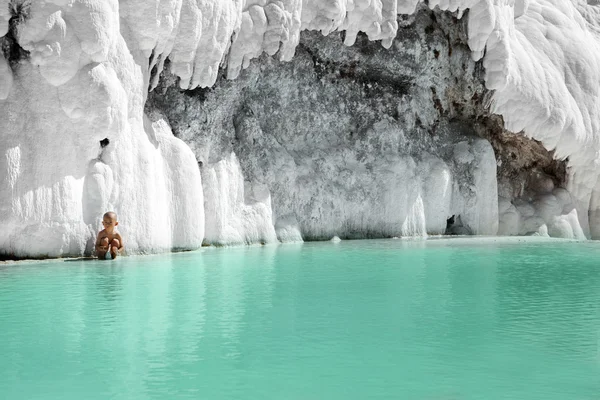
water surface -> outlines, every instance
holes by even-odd
[[[600,398],[600,243],[589,242],[489,239],[412,241],[388,240],[214,249],[172,255],[122,258],[114,261],[19,263],[0,266],[0,399],[414,399],[433,400],[466,399],[564,400]]]

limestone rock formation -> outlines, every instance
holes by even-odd
[[[599,171],[600,9],[596,2],[577,0],[427,0],[293,0],[0,0],[0,222],[0,254],[5,257],[53,257],[88,253],[102,213],[110,208],[119,214],[124,237],[132,253],[196,248],[202,244],[262,243],[279,241],[436,234],[445,232],[448,218],[455,214],[474,234],[542,234],[579,238],[600,236]]]

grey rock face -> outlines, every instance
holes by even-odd
[[[273,241],[275,232],[281,240],[324,240],[336,235],[342,238],[365,238],[407,235],[443,234],[451,215],[460,216],[464,233],[495,234],[498,226],[497,174],[503,191],[514,195],[530,178],[523,165],[559,170],[543,147],[530,140],[522,140],[537,151],[517,155],[519,172],[515,174],[513,152],[504,150],[502,119],[488,114],[485,102],[487,94],[482,82],[482,66],[472,61],[466,42],[466,19],[457,20],[454,15],[422,8],[412,16],[398,18],[401,28],[391,48],[387,50],[361,36],[353,47],[344,47],[342,34],[334,33],[326,37],[314,32],[303,32],[294,60],[286,64],[265,56],[255,61],[234,81],[219,79],[214,88],[181,91],[165,68],[160,85],[149,95],[147,111],[159,110],[167,117],[175,134],[192,148],[201,167],[205,196],[207,243],[216,243]],[[233,241],[228,229],[242,231]],[[556,184],[564,176],[554,173]],[[237,190],[234,198],[224,193]],[[227,182],[244,181],[232,186]]]

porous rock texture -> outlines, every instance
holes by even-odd
[[[466,25],[451,14],[420,7],[418,13],[399,20],[401,27],[389,51],[360,34],[352,47],[343,47],[344,34],[333,33],[325,37],[317,32],[302,32],[295,56],[290,62],[282,62],[266,56],[254,61],[234,80],[219,79],[213,88],[181,91],[166,67],[160,85],[150,94],[146,110],[158,109],[167,117],[176,135],[190,145],[200,164],[205,195],[206,243],[232,243],[230,232],[237,231],[236,242],[256,242],[328,239],[332,237],[359,238],[444,234],[451,215],[458,215],[473,234],[495,234],[498,225],[495,157],[490,143],[476,136],[477,119],[487,114],[481,100],[485,93],[481,77],[481,66],[472,61],[466,42]],[[225,194],[237,191],[239,195],[234,200]]]
[[[559,231],[556,219],[575,209],[567,191],[559,188],[566,183],[565,162],[556,161],[540,142],[503,130],[503,118],[489,113],[490,92],[484,88],[482,63],[473,61],[467,43],[467,25],[454,14],[420,6],[415,14],[399,18],[399,32],[388,51],[360,35],[352,47],[341,46],[345,34],[331,34],[325,37],[315,32],[302,32],[294,60],[284,63],[265,56],[250,65],[234,82],[220,77],[213,88],[188,91],[179,90],[167,64],[159,87],[150,96],[146,109],[159,108],[171,123],[175,134],[193,148],[202,171],[207,217],[205,243],[238,243],[306,240],[407,236],[450,233],[496,235],[499,221],[501,234],[549,234],[564,237],[584,237],[576,217]],[[540,196],[554,200],[557,189],[562,195],[560,208],[546,211]],[[497,186],[500,194],[502,217],[498,222]],[[460,217],[461,226],[452,226],[453,216]],[[222,186],[223,182],[235,182],[235,189]],[[228,192],[238,192],[234,200],[224,194]],[[512,201],[526,210],[519,214]]]

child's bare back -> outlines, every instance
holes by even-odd
[[[119,233],[114,230],[118,224],[116,212],[108,212],[104,214],[102,223],[105,229],[99,232],[96,240],[95,247],[97,255],[99,259],[105,259],[108,252],[113,260],[115,258],[120,254],[121,254],[124,248],[122,238]]]

